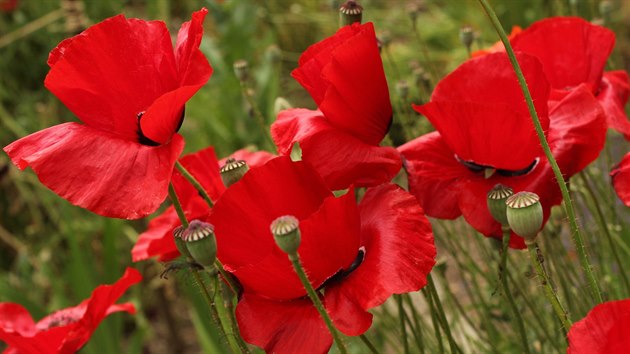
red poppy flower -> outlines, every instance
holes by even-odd
[[[540,195],[546,221],[552,205],[561,203],[561,195],[552,171],[542,150],[514,73],[505,53],[496,53],[469,60],[437,84],[430,103],[414,108],[429,119],[437,131],[420,137],[399,148],[409,177],[410,192],[417,197],[428,216],[452,220],[461,215],[477,230],[487,236],[501,237],[500,224],[494,221],[486,207],[486,194],[497,182],[509,186],[516,192],[526,190]],[[581,170],[598,156],[604,144],[606,126],[601,107],[585,85],[578,86],[560,101],[548,102],[549,86],[540,63],[536,58],[522,53],[516,55],[524,73],[549,144],[563,174],[568,178]],[[524,247],[521,237],[513,237],[511,247]]]
[[[585,318],[573,324],[568,334],[569,346],[567,350],[567,354],[627,354],[630,343],[630,299],[613,301],[597,305],[589,312]]]
[[[0,11],[7,13],[14,11],[17,8],[18,4],[18,0],[0,0]]]
[[[521,51],[537,57],[541,62],[545,73],[553,89],[551,99],[557,100],[562,98],[570,91],[581,84],[586,84],[590,90],[597,98],[604,109],[609,127],[623,133],[626,139],[630,139],[630,123],[627,118],[624,108],[630,93],[630,85],[627,73],[623,71],[604,72],[605,66],[615,44],[615,34],[611,30],[592,24],[584,19],[573,17],[555,17],[538,21],[525,30],[514,36],[510,41],[515,51]]]
[[[426,285],[426,276],[433,267],[436,252],[430,225],[414,197],[395,185],[385,184],[369,189],[358,206],[352,189],[341,197],[334,197],[325,182],[306,161],[293,162],[287,157],[279,157],[247,173],[240,182],[230,187],[216,203],[209,221],[215,226],[219,258],[227,270],[237,277],[243,287],[243,292],[236,309],[236,315],[243,339],[273,353],[324,352],[332,345],[332,339],[318,313],[308,298],[286,255],[276,245],[270,230],[270,223],[280,216],[291,215],[300,220],[301,243],[298,250],[303,265],[314,287],[325,291],[321,297],[337,328],[347,335],[363,334],[371,325],[372,316],[367,310],[382,304],[391,294],[415,291]]]
[[[280,153],[284,155],[290,154],[293,144],[299,142],[302,152],[302,159],[312,164],[331,188],[336,190],[345,189],[350,185],[371,186],[391,180],[401,168],[400,157],[394,148],[378,146],[388,131],[392,116],[392,109],[387,85],[372,23],[358,24],[343,27],[334,35],[312,46],[303,53],[299,60],[299,67],[291,74],[310,94],[318,106],[319,110],[291,109],[281,112],[271,128],[271,133]]]
[[[613,186],[618,196],[623,202],[626,206],[630,207],[630,152],[624,156],[624,157],[618,166],[615,167],[610,174],[612,180]]]
[[[153,257],[158,257],[159,261],[165,262],[177,258],[180,254],[176,247],[173,237],[173,230],[181,224],[178,216],[173,206],[169,206],[162,214],[151,220],[146,231],[139,235],[138,239],[132,250],[132,258],[134,262],[140,261]],[[220,167],[225,164],[226,157],[218,162],[213,148],[209,147],[181,158],[180,162],[202,185],[212,200],[217,200],[225,190],[219,171]],[[198,192],[177,170],[173,172],[172,182],[188,220],[200,219],[207,220],[211,210]],[[241,149],[229,156],[235,159],[245,161],[251,169],[259,166],[276,156],[268,152],[262,151],[253,152],[246,149]]]
[[[123,276],[115,283],[111,285],[101,285],[94,290],[90,298],[85,300],[76,306],[60,310],[46,317],[35,323],[26,309],[19,304],[11,303],[0,303],[0,339],[9,345],[4,354],[67,354],[74,353],[85,345],[102,320],[107,316],[113,313],[123,311],[134,314],[135,308],[132,303],[114,304],[131,285],[138,283],[142,280],[140,273],[134,269],[128,267]]]
[[[50,52],[48,63],[51,68],[45,80],[46,87],[60,99],[84,124],[66,123],[54,126],[23,138],[4,148],[14,164],[23,170],[30,165],[43,184],[72,203],[108,217],[137,218],[145,216],[156,210],[165,198],[173,167],[184,146],[183,138],[176,133],[182,122],[185,102],[210,78],[212,69],[199,48],[203,31],[202,22],[208,10],[204,9],[193,14],[192,20],[182,24],[174,51],[166,25],[162,22],[127,19],[121,15],[110,18],[63,42]]]

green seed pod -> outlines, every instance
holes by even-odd
[[[490,212],[494,219],[502,225],[508,225],[506,200],[514,194],[512,189],[508,187],[501,184],[496,184],[487,194],[487,206]]]
[[[193,220],[185,230],[182,236],[182,240],[186,242],[186,246],[192,257],[196,262],[204,266],[209,267],[213,265],[216,259],[217,249],[216,240],[214,234],[214,229],[213,225],[197,220]]]
[[[352,24],[356,22],[361,24],[362,19],[363,7],[356,2],[358,1],[352,0],[348,0],[340,6],[339,10],[340,26],[341,27]]]
[[[299,220],[293,216],[289,215],[285,215],[277,218],[271,223],[270,228],[271,232],[273,235],[276,243],[281,250],[290,255],[296,254],[301,242],[301,238],[299,228]]]
[[[242,59],[241,59],[234,62],[233,67],[236,77],[240,80],[238,81],[244,82],[248,81],[249,77],[249,66],[247,61]]]
[[[460,40],[463,45],[469,50],[470,50],[471,46],[474,41],[474,33],[472,27],[468,26],[464,26],[460,28],[459,37]]]
[[[185,229],[182,224],[173,230],[173,234],[175,242],[177,248],[180,253],[181,254],[185,256],[190,256],[190,254],[187,249],[186,244],[182,239],[182,236],[185,230]]]
[[[507,208],[507,218],[511,229],[518,235],[524,238],[527,244],[533,243],[538,233],[542,227],[543,219],[543,211],[537,194],[529,192],[519,192],[508,198],[506,202]]]
[[[245,175],[249,168],[246,162],[242,160],[236,160],[233,158],[227,158],[226,163],[220,170],[221,177],[225,186],[228,187],[237,182]]]
[[[401,99],[405,101],[408,99],[409,95],[409,86],[406,80],[399,80],[396,84],[396,90]]]

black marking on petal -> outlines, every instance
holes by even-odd
[[[333,275],[324,281],[324,282],[317,290],[324,288],[329,285],[339,282],[346,278],[362,264],[365,258],[365,247],[361,247],[358,252],[357,256],[351,265],[346,269],[341,269]]]
[[[525,175],[532,171],[536,166],[540,160],[540,158],[536,158],[532,163],[525,168],[518,170],[496,169],[496,174],[506,177],[515,177]],[[484,165],[478,164],[472,161],[468,161],[462,160],[459,156],[455,155],[455,159],[461,164],[467,168],[474,173],[481,173],[487,169],[495,169],[495,167],[488,165]]]

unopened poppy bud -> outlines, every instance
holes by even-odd
[[[235,61],[233,65],[233,66],[236,77],[242,82],[246,82],[249,78],[249,66],[247,61],[242,59]]]
[[[407,99],[409,95],[409,86],[406,80],[399,80],[396,85],[396,89],[398,94],[403,100],[407,100]]]
[[[192,257],[196,262],[204,266],[212,266],[216,259],[217,249],[216,240],[214,234],[214,225],[197,220],[193,220],[185,230],[181,237]]]
[[[496,184],[487,194],[487,205],[490,212],[494,219],[502,225],[508,225],[507,212],[507,207],[506,202],[508,198],[514,194],[511,188],[501,184]]]
[[[270,228],[271,232],[273,235],[276,243],[281,250],[290,255],[296,254],[301,242],[301,238],[299,228],[299,220],[293,216],[289,215],[285,215],[277,218],[271,223]]]
[[[233,158],[228,158],[224,166],[220,170],[221,177],[223,182],[226,187],[228,187],[237,182],[245,175],[249,168],[246,162],[242,160],[236,160]]]
[[[472,27],[468,26],[463,26],[460,30],[459,34],[459,38],[461,42],[467,49],[469,51],[474,40],[474,33]]]
[[[533,243],[542,226],[543,220],[543,210],[537,194],[523,191],[515,194],[508,198],[506,202],[507,206],[507,217],[510,228],[518,235],[524,238],[527,243]]]
[[[185,243],[182,239],[182,236],[185,230],[185,228],[181,225],[180,225],[173,230],[173,235],[175,242],[177,248],[180,253],[181,254],[185,256],[189,256],[189,253]]]
[[[601,0],[599,4],[599,12],[602,17],[606,20],[609,20],[611,14],[613,10],[613,6],[610,0]]]
[[[340,20],[340,27],[347,26],[345,25],[350,25],[356,22],[361,24],[362,19],[363,7],[356,2],[358,1],[352,0],[348,0],[339,7]]]
[[[273,44],[273,45],[268,46],[265,52],[266,57],[269,61],[273,63],[277,63],[281,61],[282,57],[282,54],[280,49],[277,45]]]

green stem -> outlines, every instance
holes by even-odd
[[[492,7],[488,4],[487,0],[478,0],[481,5],[487,14],[505,47],[508,56],[514,70],[523,93],[537,134],[544,152],[550,164],[555,176],[563,197],[565,209],[570,222],[572,238],[582,266],[586,275],[593,296],[598,303],[602,303],[603,299],[596,279],[594,275],[585,249],[582,235],[576,220],[575,212],[571,198],[562,173],[552,153],[546,138],[525,79],[512,47],[504,30]]]
[[[404,311],[402,296],[398,295],[394,295],[397,303],[399,316],[399,324],[401,332],[401,338],[403,343],[404,353],[409,354],[409,347],[407,335],[407,331],[405,323],[405,319],[406,315]]]
[[[549,277],[543,266],[544,258],[537,243],[535,242],[527,246],[532,264],[535,269],[540,281],[540,282],[544,289],[545,295],[552,306],[556,315],[563,325],[565,333],[569,330],[572,324],[568,317],[567,312],[561,304],[557,295],[551,284]]]
[[[438,352],[441,354],[445,353],[440,327],[440,320],[438,319],[437,312],[435,308],[431,293],[427,288],[423,288],[422,292],[425,298],[429,305],[431,314],[432,325],[434,329],[434,335],[437,341],[438,345]]]
[[[211,208],[215,205],[206,191],[197,179],[178,161],[176,161],[175,165],[177,169],[199,193],[210,208]]]
[[[293,265],[294,269],[307,292],[309,297],[320,314],[336,343],[339,350],[342,354],[346,354],[347,350],[342,340],[341,335],[333,324],[331,319],[324,307],[317,293],[310,282],[302,266],[297,252],[289,254],[289,258]]]
[[[420,323],[419,317],[410,295],[404,293],[403,298],[411,310],[414,327],[412,325],[412,329],[416,328],[413,332],[415,340],[416,340],[416,344],[421,353],[424,353],[424,342],[422,336],[422,327]]]
[[[212,319],[220,330],[221,338],[230,345],[232,352],[237,352],[229,340],[224,327],[223,322],[218,312],[215,302],[208,289],[205,285],[197,269],[190,269],[197,286],[201,291],[204,298],[210,308],[210,312]],[[180,202],[173,187],[172,182],[169,186],[169,196],[173,204],[181,223],[184,227],[188,227],[189,223],[186,217]],[[195,262],[189,255],[185,255],[189,262]]]
[[[272,151],[275,149],[275,144],[271,138],[269,130],[266,124],[266,120],[255,101],[253,95],[250,94],[249,89],[244,81],[240,82],[242,94],[245,98],[250,106],[254,114],[256,122],[259,126],[264,137],[266,142],[269,146]]]
[[[231,290],[228,290],[229,286],[223,283],[221,286],[222,295],[223,295],[225,309],[229,316],[229,320],[231,329],[233,336],[238,346],[242,353],[247,354],[251,354],[246,344],[240,334],[238,323],[236,319],[234,305],[232,299],[232,294]]]
[[[376,348],[367,337],[363,334],[362,334],[359,336],[363,343],[370,349],[371,353],[376,354],[378,354],[379,353],[377,349]]]
[[[427,278],[428,282],[428,288],[432,295],[438,314],[438,318],[442,324],[442,327],[447,337],[451,351],[451,353],[455,353],[462,352],[456,343],[452,335],[442,304],[433,280],[431,274],[428,274]]]
[[[523,352],[530,353],[529,346],[529,342],[526,333],[523,319],[510,291],[506,276],[501,275],[500,279],[504,295],[506,298],[515,318],[521,341]],[[509,227],[502,226],[503,236],[503,240],[502,255],[500,267],[504,273],[508,271],[505,269],[507,262],[507,257],[508,247],[511,236],[511,232]]]

